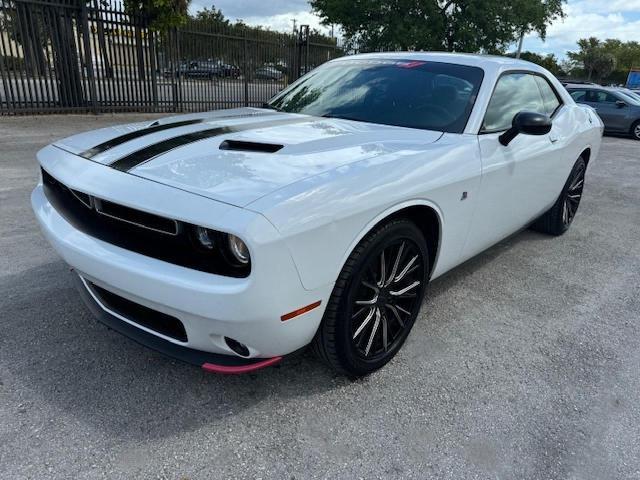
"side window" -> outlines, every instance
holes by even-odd
[[[557,95],[550,85],[548,81],[544,78],[540,76],[535,76],[535,79],[541,92],[546,112],[550,116],[554,114],[556,110],[560,107],[561,103]]]
[[[575,101],[579,103],[587,101],[586,98],[586,91],[584,90],[571,90],[570,93],[571,96],[574,100]]]
[[[617,99],[614,95],[604,91],[596,90],[598,91],[592,91],[592,98],[590,101],[593,103],[615,103]]]
[[[616,96],[606,92],[599,92],[601,96],[602,100],[600,100],[601,102],[608,103],[615,103],[618,99]]]
[[[502,131],[511,127],[514,116],[521,111],[529,111],[546,114],[544,103],[536,81],[533,75],[522,73],[505,74],[500,77],[488,106],[481,131],[486,132]]]

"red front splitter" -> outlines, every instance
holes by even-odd
[[[277,364],[282,360],[282,356],[261,360],[251,364],[235,366],[228,366],[209,363],[205,363],[202,365],[202,369],[211,373],[226,374],[241,374],[248,373]]]

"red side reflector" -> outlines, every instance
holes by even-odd
[[[322,301],[318,301],[311,304],[291,312],[281,316],[281,321],[286,321],[310,311],[320,306],[321,302]]]
[[[204,363],[201,368],[208,372],[222,374],[242,374],[251,372],[279,363],[282,359],[282,357],[274,357],[267,359],[258,361],[252,364],[236,366],[227,366],[208,363]]]

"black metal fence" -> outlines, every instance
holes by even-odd
[[[94,0],[88,3],[76,0],[0,0],[0,114],[86,112],[148,111],[155,112],[195,111],[242,106],[259,106],[289,83],[316,66],[344,53],[333,40],[314,37],[304,25],[296,35],[280,33],[192,18],[184,26],[161,35],[148,28],[148,20],[141,15],[125,14],[121,4]]]

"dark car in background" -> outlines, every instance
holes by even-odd
[[[256,69],[255,74],[255,79],[271,80],[275,81],[280,80],[284,77],[284,73],[276,67],[270,66],[264,66]]]
[[[605,132],[627,134],[640,141],[640,100],[623,89],[612,87],[603,87],[591,84],[568,84],[564,86],[576,102],[588,105],[594,108],[604,123]]]
[[[234,65],[224,63],[220,61],[191,61],[181,63],[173,74],[170,70],[165,70],[165,76],[170,76],[175,75],[176,77],[197,78],[211,79],[218,78],[238,78],[241,74],[240,68]]]

